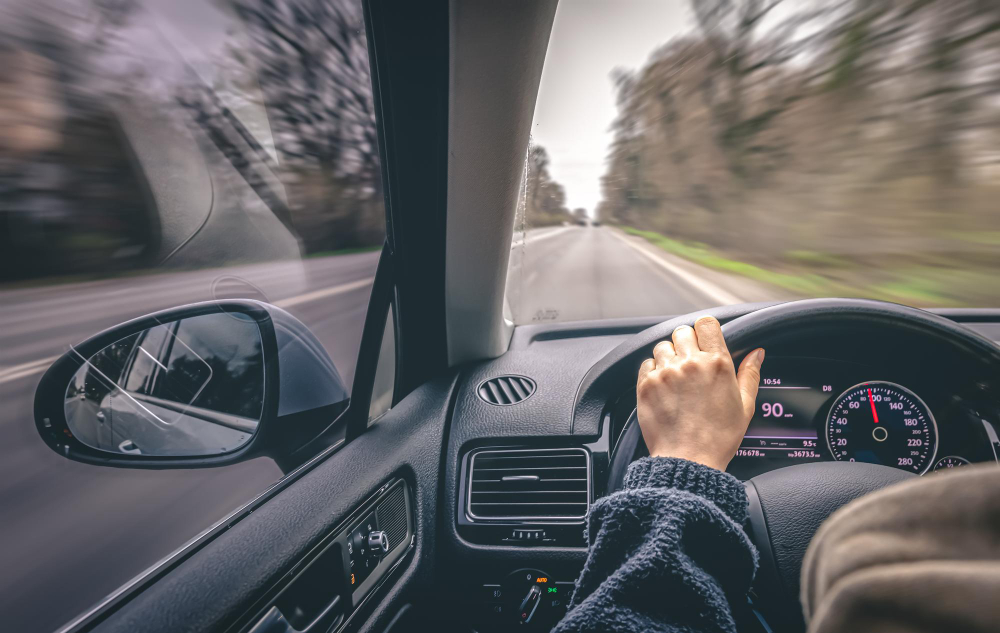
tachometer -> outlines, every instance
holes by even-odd
[[[959,456],[947,456],[937,461],[933,468],[933,471],[945,470],[968,465],[971,463],[964,458]]]
[[[937,425],[928,407],[916,394],[897,384],[879,381],[859,384],[847,390],[834,401],[827,419],[826,432],[829,450],[836,460],[866,462],[896,467],[922,475],[933,462],[937,449]]]

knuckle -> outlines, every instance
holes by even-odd
[[[689,376],[698,372],[700,369],[699,363],[690,358],[684,358],[675,367],[675,371],[682,376]]]
[[[716,372],[723,372],[727,370],[731,367],[731,363],[724,355],[715,353],[709,356],[708,361],[709,366]]]
[[[668,350],[672,344],[668,341],[664,340],[659,342],[655,346],[653,350],[654,354]]]

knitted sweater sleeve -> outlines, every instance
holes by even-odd
[[[742,483],[729,474],[686,460],[670,458],[643,458],[629,466],[623,490],[598,500],[592,507],[587,525],[588,557],[575,588],[566,616],[553,628],[554,633],[627,631],[672,632],[736,632],[731,605],[744,600],[757,568],[757,553],[742,528],[747,518],[747,499]]]

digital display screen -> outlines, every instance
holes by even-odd
[[[754,414],[744,438],[728,470],[737,477],[745,479],[782,466],[831,458],[823,434],[826,415],[833,400],[850,384],[839,363],[811,362],[801,359],[788,359],[776,358],[764,363]]]

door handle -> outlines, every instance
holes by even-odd
[[[302,629],[295,629],[283,615],[277,606],[272,606],[247,633],[316,633],[320,631],[328,631],[333,625],[335,620],[343,616],[339,611],[341,596],[337,595],[323,610],[315,619]]]

